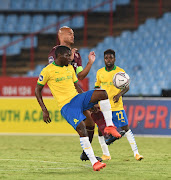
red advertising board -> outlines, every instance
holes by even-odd
[[[34,96],[34,92],[38,77],[33,78],[27,77],[0,77],[0,96]],[[79,82],[79,83],[81,87],[84,91],[87,91],[89,88],[88,84],[88,80],[87,78],[85,79]],[[50,90],[46,84],[44,88],[43,89],[43,93],[42,91],[43,96],[52,96]]]

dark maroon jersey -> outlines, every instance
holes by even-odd
[[[82,60],[80,55],[77,51],[74,55],[74,58],[72,62],[71,63],[71,64],[74,68],[75,72],[77,68],[77,67],[82,66]],[[48,58],[49,64],[53,62],[56,57],[55,55],[55,51],[58,46],[58,45],[54,47],[53,48],[50,52],[48,56]]]

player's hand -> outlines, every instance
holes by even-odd
[[[95,60],[95,56],[96,56],[94,51],[92,51],[91,53],[90,51],[88,58],[90,63],[93,64]]]
[[[113,98],[114,103],[118,102],[120,97],[119,93],[117,96],[116,94]]]
[[[74,54],[79,50],[76,48],[72,48],[74,49],[71,49],[72,54],[71,56],[71,60],[72,62],[74,58]]]
[[[43,110],[43,118],[44,122],[48,123],[47,124],[51,122],[50,115],[49,117],[49,112],[47,110]]]

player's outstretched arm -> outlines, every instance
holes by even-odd
[[[51,120],[49,116],[49,113],[43,101],[42,94],[41,93],[44,86],[38,85],[37,83],[35,90],[35,95],[43,112],[43,118],[44,122],[49,123],[51,122]]]
[[[91,68],[91,67],[95,60],[95,52],[93,51],[91,52],[90,52],[88,57],[89,59],[89,61],[86,66],[82,71],[77,74],[77,76],[79,80],[83,80],[88,74]]]
[[[126,87],[126,88],[122,90],[119,94],[115,95],[113,98],[114,103],[118,102],[121,95],[122,97],[129,89],[129,87]]]

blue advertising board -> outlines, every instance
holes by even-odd
[[[171,135],[171,98],[124,98],[123,100],[124,104],[124,108],[126,112],[128,119],[130,128],[133,132],[135,134],[139,134],[160,135]]]

